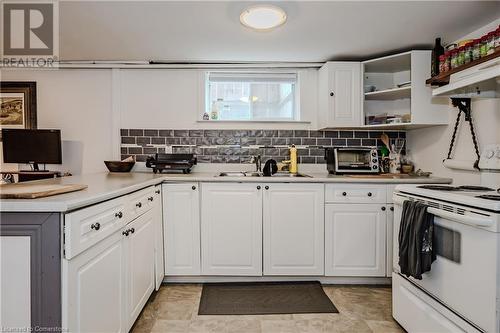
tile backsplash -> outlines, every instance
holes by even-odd
[[[293,144],[298,148],[299,163],[308,163],[317,164],[324,163],[324,148],[335,146],[379,146],[383,144],[379,139],[382,131],[355,131],[351,130],[329,131],[289,130],[219,130],[187,129],[183,130],[171,129],[121,129],[121,153],[122,159],[132,155],[139,161],[145,161],[148,155],[165,152],[180,153],[195,153],[199,163],[249,163],[251,155],[261,155],[264,161],[272,157],[279,162],[288,158],[289,154],[288,147]],[[406,138],[406,131],[384,131],[391,139]]]

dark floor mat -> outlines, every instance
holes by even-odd
[[[216,283],[204,284],[202,292],[198,314],[201,315],[248,315],[281,314],[320,313],[338,313],[338,311],[326,294],[324,292],[319,282],[259,282],[255,283]]]

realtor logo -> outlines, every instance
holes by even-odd
[[[22,2],[10,2],[4,1],[2,4],[2,65],[5,67],[52,67],[57,55],[58,49],[58,22],[57,18],[58,12],[57,3],[52,1]]]

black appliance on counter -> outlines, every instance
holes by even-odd
[[[334,147],[330,148],[325,148],[325,158],[327,165],[327,169],[330,174],[356,174],[360,173],[365,174],[378,174],[380,171],[378,155],[377,149],[374,147]]]
[[[161,173],[165,170],[171,171],[172,170],[181,171],[185,174],[190,173],[193,166],[197,164],[197,158],[192,154],[175,154],[157,153],[153,156],[149,156],[146,161],[146,166],[153,169],[154,173],[160,172]]]

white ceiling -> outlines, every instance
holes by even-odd
[[[270,2],[283,8],[289,16],[286,24],[271,32],[255,32],[239,24],[239,15],[242,9],[256,2],[228,1],[178,1],[115,1],[105,2],[71,1],[60,3],[60,55],[63,60],[157,60],[184,62],[245,61],[298,61],[311,62],[344,59],[365,59],[372,56],[412,47],[431,47],[435,37],[440,36],[447,42],[455,40],[500,17],[500,1],[319,1],[288,1]]]

